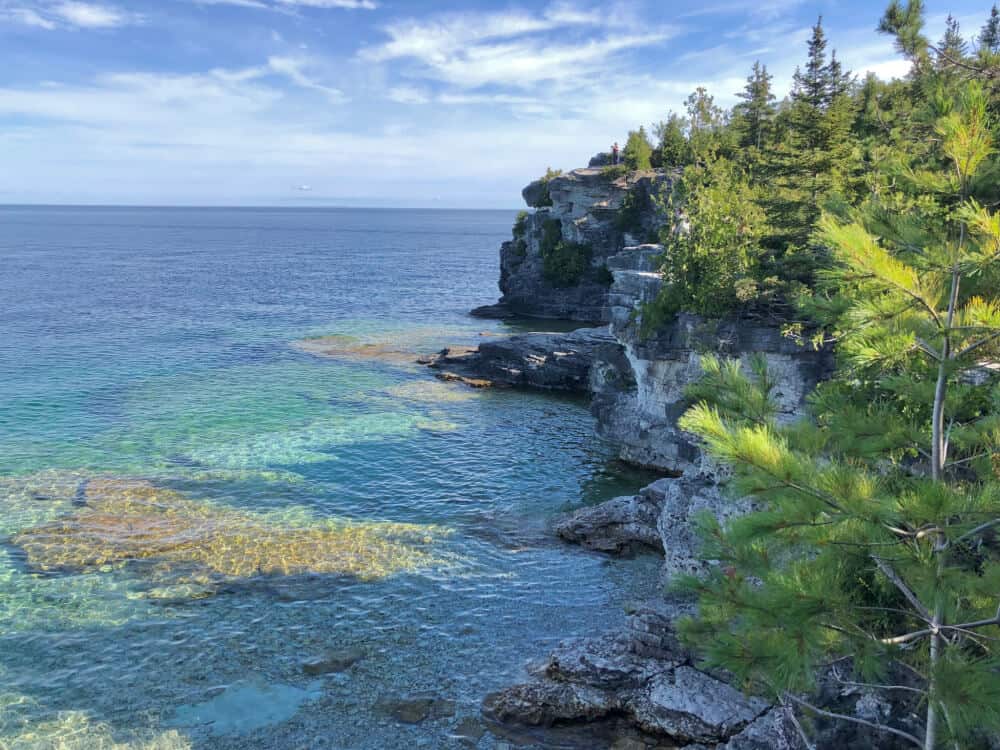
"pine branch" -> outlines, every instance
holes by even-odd
[[[832,712],[822,709],[795,696],[789,693],[785,693],[785,697],[797,704],[819,715],[835,719],[843,720],[859,724],[880,731],[884,731],[894,734],[907,740],[919,747],[923,747],[923,743],[916,737],[904,731],[856,717]]]
[[[1000,525],[1000,518],[995,518],[974,528],[955,539],[953,543],[956,544],[982,533],[996,526]]]
[[[904,595],[910,603],[921,615],[924,619],[929,621],[933,620],[930,610],[924,605],[910,588],[889,564],[882,559],[872,554],[871,557],[879,569]]]
[[[954,354],[955,359],[961,357],[980,347],[990,343],[995,340],[1000,339],[1000,330],[990,335],[968,345]]]

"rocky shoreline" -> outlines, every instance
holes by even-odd
[[[661,580],[666,592],[677,575],[702,573],[710,563],[700,560],[693,518],[706,512],[723,521],[752,508],[752,500],[725,497],[725,479],[676,423],[688,406],[684,390],[700,376],[700,357],[707,352],[748,362],[752,356],[763,356],[777,385],[776,394],[785,421],[800,418],[808,393],[833,370],[832,354],[792,342],[778,328],[754,321],[711,321],[683,313],[649,337],[642,334],[642,307],[658,294],[662,280],[656,268],[664,247],[635,237],[659,226],[652,193],[670,182],[665,171],[614,176],[590,167],[527,186],[523,197],[537,211],[520,220],[513,239],[501,247],[501,302],[472,311],[482,317],[533,316],[603,323],[569,333],[532,333],[485,341],[476,349],[443,352],[422,360],[442,378],[479,386],[537,388],[588,394],[599,434],[617,446],[621,459],[665,475],[636,494],[577,510],[553,521],[552,533],[566,542],[612,556],[650,550],[663,556]],[[743,694],[724,675],[703,671],[677,637],[674,621],[693,612],[694,604],[669,593],[634,608],[625,631],[563,642],[541,663],[529,667],[530,680],[490,695],[483,702],[484,717],[502,727],[580,727],[619,750],[678,747],[736,750],[776,750],[809,747],[792,711]],[[562,240],[587,245],[591,267],[573,287],[556,287],[545,277],[543,233],[558,221]],[[902,707],[885,705],[861,688],[842,686],[835,670],[821,677],[817,703],[879,723],[906,713]],[[885,735],[855,724],[819,720],[812,725],[812,747],[895,746]],[[611,281],[600,286],[592,281],[602,269]]]

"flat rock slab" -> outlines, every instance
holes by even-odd
[[[598,349],[607,345],[615,345],[615,341],[606,327],[580,329],[567,333],[532,333],[491,339],[481,343],[477,349],[445,349],[433,357],[421,359],[423,363],[439,371],[442,379],[460,381],[474,387],[520,387],[583,393],[589,393],[590,370],[597,356]]]
[[[203,728],[213,735],[245,734],[264,727],[285,721],[294,716],[305,702],[322,697],[321,683],[312,683],[305,689],[278,683],[268,683],[260,678],[249,682],[230,685],[209,700],[199,703],[178,707],[166,725],[178,728]]]

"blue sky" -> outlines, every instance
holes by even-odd
[[[109,203],[198,205],[377,205],[463,207],[515,207],[521,186],[548,167],[574,168],[635,126],[660,120],[698,85],[706,85],[721,104],[731,104],[755,58],[767,64],[782,94],[803,54],[810,26],[820,13],[839,57],[857,74],[872,69],[884,77],[906,73],[889,40],[873,32],[884,3],[855,0],[700,0],[613,2],[428,2],[417,0],[0,0],[0,203]],[[927,0],[929,29],[937,37],[947,13],[954,13],[970,36],[977,32],[990,7],[983,2]]]

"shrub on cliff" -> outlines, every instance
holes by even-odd
[[[543,224],[539,247],[543,263],[543,277],[554,286],[559,287],[573,286],[579,283],[590,268],[592,256],[592,250],[588,245],[570,242],[563,239],[561,221],[554,219],[548,219]]]
[[[539,201],[534,205],[537,207],[548,207],[554,205],[548,190],[548,184],[552,179],[561,175],[563,170],[555,169],[548,167],[545,174],[538,180],[542,183],[543,193]]]

